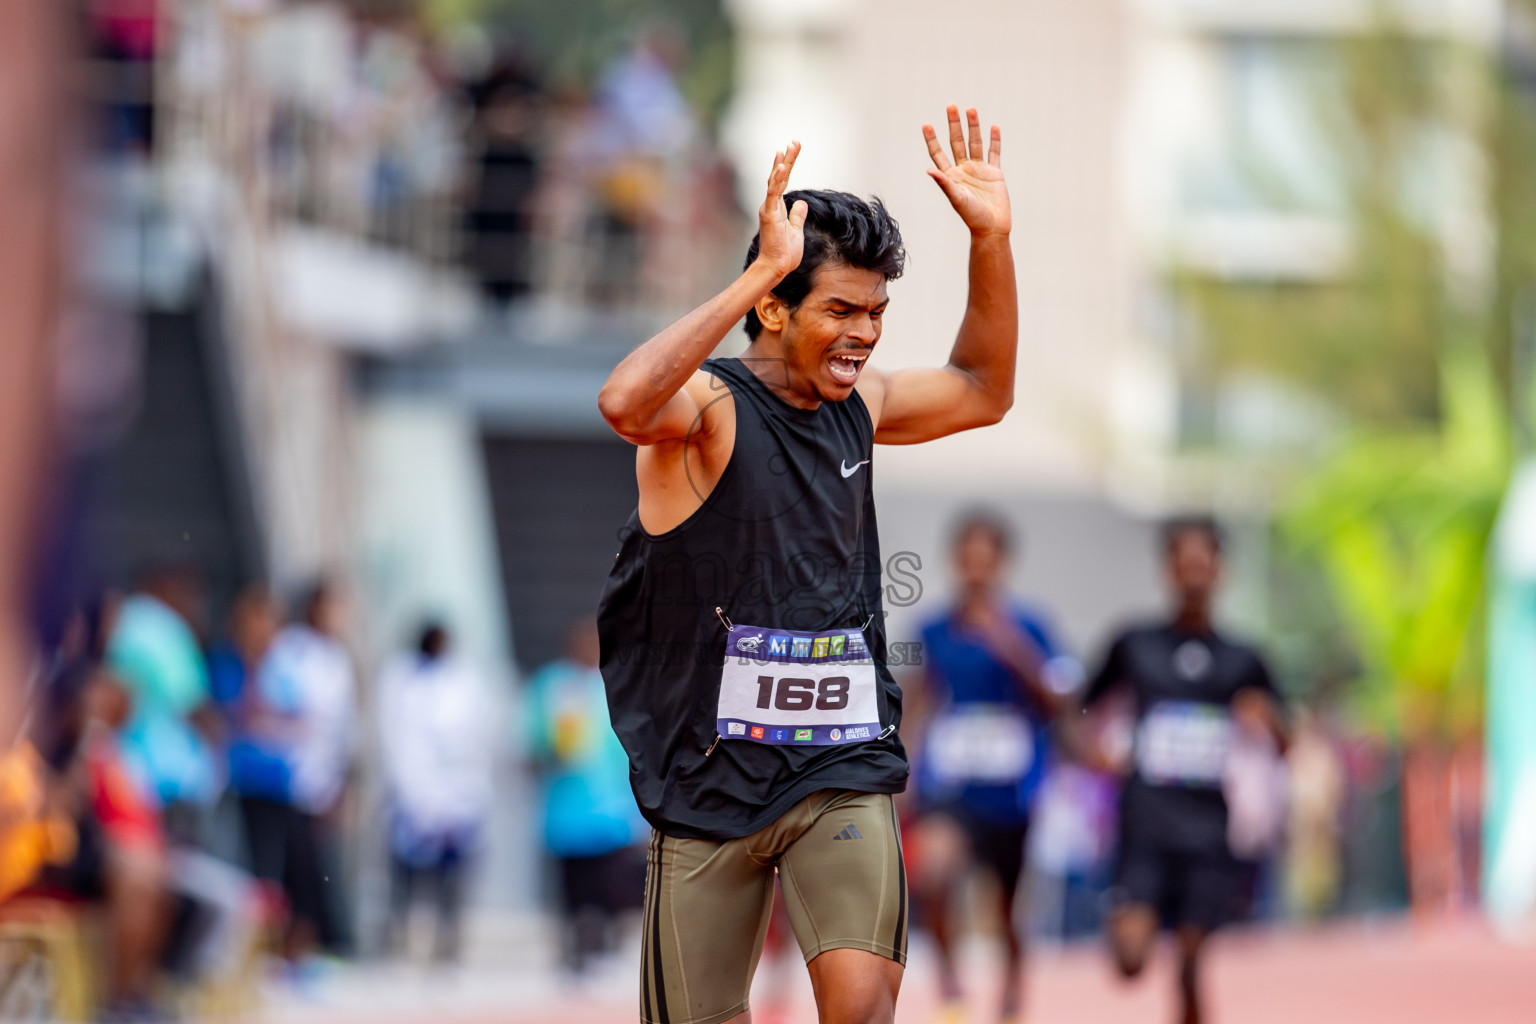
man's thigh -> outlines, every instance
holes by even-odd
[[[751,837],[727,842],[672,838],[653,833],[649,852],[644,909],[641,996],[642,1019],[649,1024],[719,1024],[746,1010],[752,976],[762,949],[772,900],[773,859],[754,854]]]
[[[907,884],[897,821],[890,795],[831,791],[816,795],[807,824],[778,861],[788,916],[807,963],[832,949],[862,950],[905,965],[907,942]]]

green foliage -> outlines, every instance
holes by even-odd
[[[1440,734],[1454,737],[1476,727],[1481,715],[1483,578],[1485,552],[1509,472],[1510,452],[1497,382],[1485,354],[1473,344],[1451,343],[1443,357],[1443,425],[1440,429],[1360,431],[1298,488],[1282,517],[1284,535],[1298,553],[1318,560],[1359,652],[1364,673],[1349,697],[1358,721],[1385,732],[1411,739]]]
[[[1321,99],[1342,194],[1351,252],[1343,273],[1327,284],[1230,281],[1185,270],[1174,275],[1177,292],[1194,315],[1205,354],[1220,373],[1239,368],[1267,373],[1321,396],[1343,415],[1346,431],[1321,464],[1306,466],[1282,507],[1279,526],[1292,556],[1317,566],[1358,658],[1358,678],[1346,695],[1358,722],[1402,739],[1461,736],[1481,719],[1485,553],[1513,459],[1511,420],[1526,421],[1532,395],[1528,384],[1511,393],[1505,382],[1520,371],[1517,317],[1536,318],[1536,101],[1501,55],[1447,39],[1428,39],[1387,24],[1338,44],[1338,90]],[[1477,221],[1489,243],[1467,242],[1466,225]],[[1518,6],[1536,21],[1536,0],[1515,0]]]

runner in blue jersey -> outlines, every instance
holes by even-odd
[[[921,700],[928,711],[916,773],[920,814],[915,881],[938,946],[943,1022],[963,1020],[962,997],[954,960],[956,898],[972,866],[995,875],[1007,955],[1000,1019],[1018,1020],[1023,992],[1023,941],[1012,912],[1024,862],[1031,807],[1047,766],[1049,723],[1060,702],[1047,681],[1060,651],[1043,616],[1011,600],[1001,585],[1012,543],[1006,524],[991,515],[979,514],[964,518],[955,533],[954,556],[959,594],[954,606],[922,631],[925,682]]]

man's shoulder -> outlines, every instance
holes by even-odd
[[[1257,657],[1260,649],[1258,643],[1246,634],[1235,633],[1224,628],[1216,633],[1217,644],[1229,650]]]
[[[1223,629],[1216,634],[1219,646],[1231,658],[1249,670],[1256,668],[1262,670],[1268,666],[1260,644],[1245,634],[1235,634],[1228,630]]]
[[[888,384],[885,372],[878,367],[870,366],[867,362],[860,372],[858,380],[850,394],[850,398],[857,396],[858,400],[863,403],[872,420],[878,419],[878,412],[883,406]]]
[[[683,388],[697,407],[699,414],[698,427],[708,430],[726,422],[728,417],[733,423],[735,405],[732,387],[730,381],[716,372],[718,360],[710,360],[693,373],[685,383]]]

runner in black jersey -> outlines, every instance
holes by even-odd
[[[891,1021],[906,958],[906,882],[891,795],[905,786],[908,761],[897,734],[902,697],[886,665],[878,538],[871,492],[873,443],[917,443],[998,421],[1012,403],[1018,321],[1009,204],[1000,164],[1000,131],[992,126],[987,153],[976,111],[948,108],[948,155],[930,125],[923,126],[936,181],[971,233],[968,303],[947,366],[884,372],[867,366],[904,253],[897,225],[880,203],[837,192],[785,190],[800,144],[776,155],[744,273],[727,289],[647,342],[618,365],[598,399],[606,422],[638,448],[639,507],[626,526],[598,615],[612,723],[628,753],[636,799],[653,828],[647,885],[641,995],[641,1019],[658,1024],[714,1024],[748,1016],[747,994],[762,943],[776,872],[824,1022]],[[751,343],[742,357],[705,361],[743,315]]]
[[[1173,621],[1126,630],[1117,638],[1083,694],[1084,708],[1091,708],[1119,689],[1130,696],[1136,729],[1122,795],[1114,910],[1109,923],[1109,937],[1117,966],[1127,979],[1141,974],[1161,924],[1173,929],[1180,956],[1179,982],[1183,1024],[1197,1024],[1203,1018],[1198,981],[1200,953],[1210,932],[1240,915],[1244,908],[1245,870],[1229,844],[1229,808],[1224,786],[1229,776],[1229,754],[1239,732],[1284,746],[1285,732],[1278,694],[1258,652],[1217,632],[1212,621],[1213,596],[1221,573],[1220,533],[1208,518],[1174,520],[1165,530],[1166,572],[1178,606]]]

